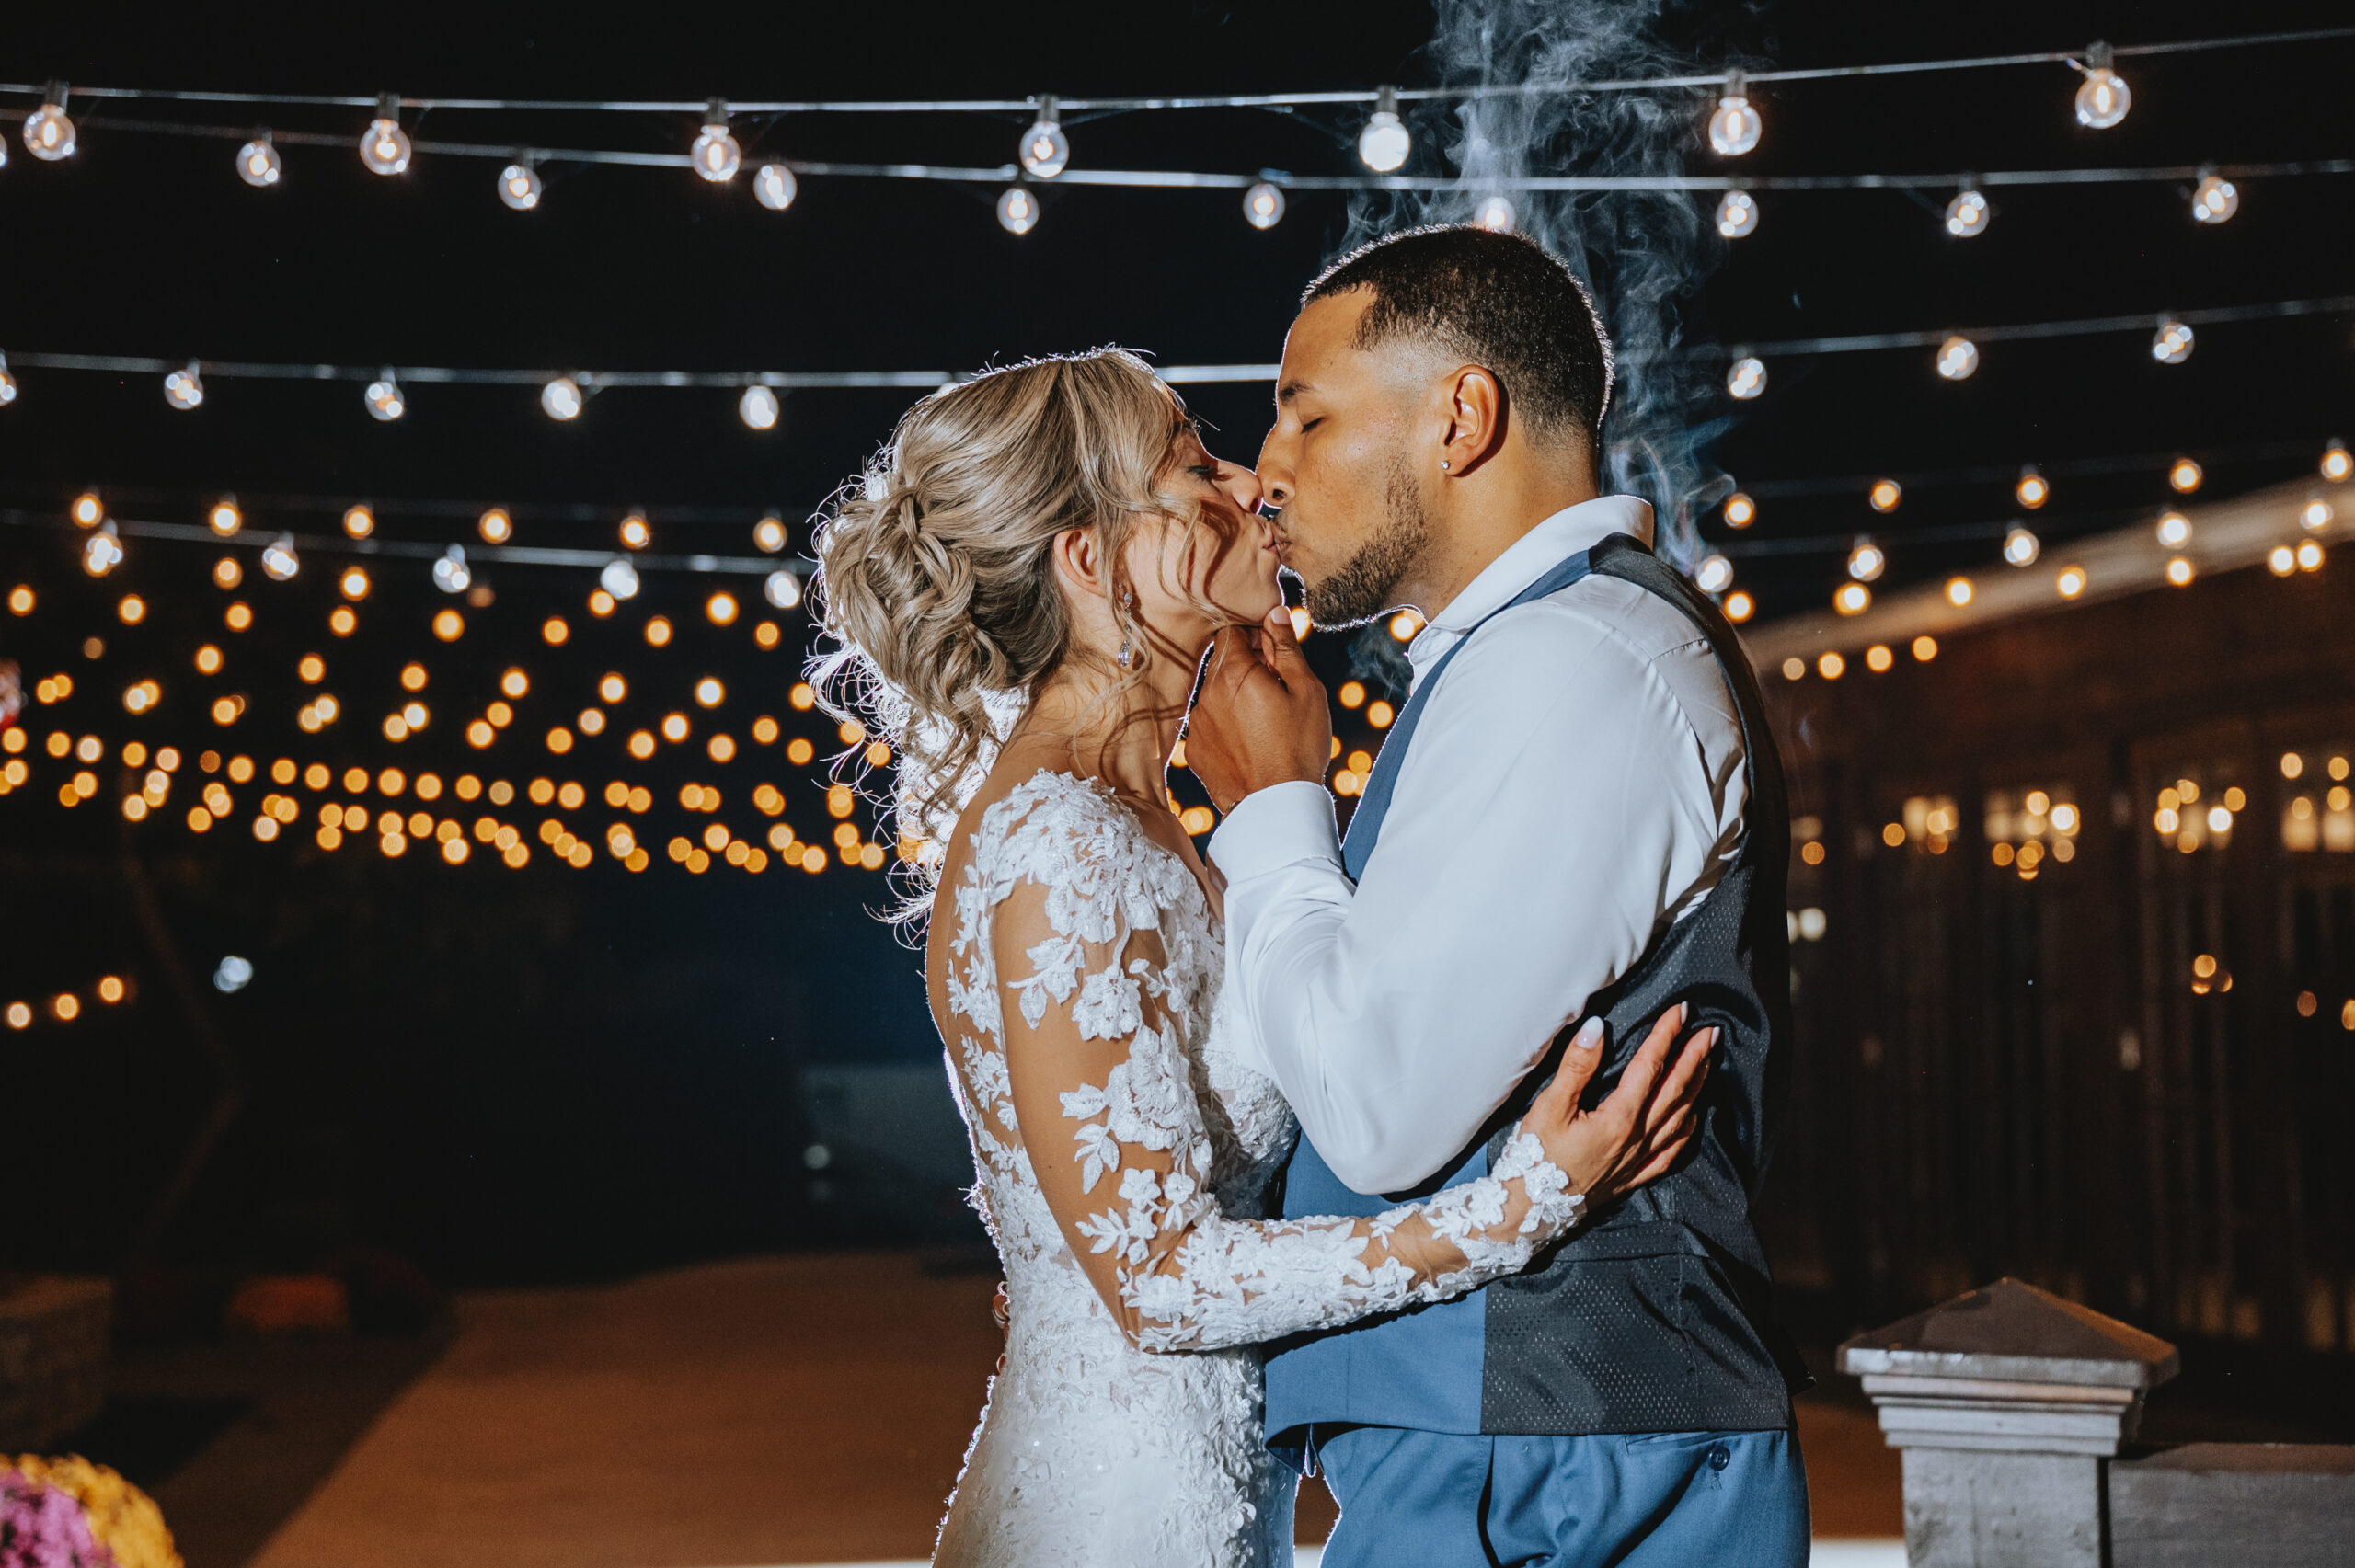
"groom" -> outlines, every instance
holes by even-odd
[[[1599,1087],[1676,999],[1723,1032],[1694,1153],[1680,1169],[1603,1212],[1531,1271],[1453,1301],[1292,1344],[1268,1363],[1269,1445],[1326,1477],[1343,1511],[1324,1556],[1328,1568],[1465,1568],[1507,1563],[1798,1567],[1808,1559],[1808,1502],[1788,1396],[1807,1375],[1768,1317],[1768,1269],[1749,1217],[1787,1076],[1786,808],[1778,761],[1745,656],[1715,605],[1652,555],[1646,503],[1600,492],[1598,471],[1612,359],[1586,292],[1560,261],[1524,237],[1467,227],[1414,230],[1356,251],[1314,282],[1288,338],[1260,474],[1282,555],[1319,626],[1347,626],[1410,605],[1429,622],[1407,648],[1414,681],[1341,843],[1323,780],[1330,757],[1329,713],[1281,609],[1258,631],[1223,633],[1188,731],[1189,762],[1226,814],[1210,853],[1227,881],[1228,992],[1305,1132],[1284,1183],[1285,1214],[1378,1213],[1398,1196],[1478,1178],[1568,1019],[1604,1016],[1613,1049]]]

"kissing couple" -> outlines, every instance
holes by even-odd
[[[1599,485],[1612,355],[1588,294],[1563,262],[1527,238],[1465,226],[1415,229],[1353,252],[1315,280],[1290,331],[1257,473],[1211,454],[1178,398],[1136,357],[1114,349],[998,369],[919,402],[821,527],[821,692],[894,748],[899,833],[924,845],[900,920],[925,920],[925,979],[1006,1282],[1007,1350],[940,1531],[934,1562],[959,1567],[1289,1564],[1298,1477],[1321,1471],[1340,1506],[1327,1568],[1804,1564],[1809,1507],[1789,1399],[1806,1373],[1769,1318],[1767,1266],[1749,1218],[1788,1072],[1787,806],[1754,679],[1727,621],[1650,549],[1650,509]],[[1335,750],[1327,696],[1295,641],[1278,573],[1298,578],[1314,624],[1337,628],[1414,607],[1413,683],[1342,839],[1324,778]],[[1204,860],[1178,819],[1166,776],[1182,733],[1188,764],[1225,815]]]

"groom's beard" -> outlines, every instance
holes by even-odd
[[[1304,585],[1305,602],[1314,624],[1328,630],[1368,623],[1397,603],[1396,587],[1429,543],[1430,523],[1417,479],[1402,455],[1396,457],[1384,493],[1384,527],[1325,579],[1313,587]]]

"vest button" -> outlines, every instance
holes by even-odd
[[[1723,1472],[1730,1461],[1730,1454],[1729,1449],[1724,1444],[1716,1444],[1709,1449],[1707,1457],[1708,1462],[1713,1471]]]

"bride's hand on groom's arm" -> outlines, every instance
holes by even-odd
[[[1536,1095],[1520,1127],[1540,1138],[1549,1159],[1568,1175],[1571,1189],[1584,1196],[1590,1211],[1667,1173],[1682,1155],[1697,1127],[1697,1104],[1718,1033],[1715,1026],[1699,1031],[1677,1049],[1688,1010],[1681,1003],[1661,1015],[1612,1093],[1591,1110],[1580,1110],[1580,1098],[1603,1061],[1603,1021],[1590,1018],[1574,1037],[1552,1082]]]
[[[1187,730],[1187,762],[1223,814],[1257,791],[1294,780],[1320,783],[1330,760],[1331,719],[1325,689],[1308,666],[1292,629],[1289,610],[1279,605],[1259,628],[1226,627],[1214,639]]]

